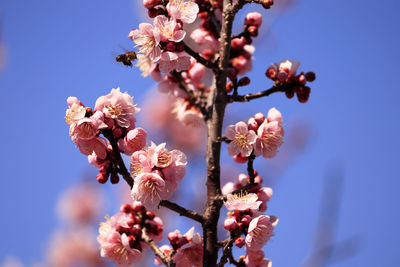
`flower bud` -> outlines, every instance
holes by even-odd
[[[106,183],[108,179],[108,174],[106,177],[106,175],[102,173],[98,173],[96,177],[98,182],[102,184]]]
[[[131,205],[127,204],[123,204],[122,206],[121,204],[120,211],[123,213],[129,213],[133,212],[133,209]]]
[[[242,37],[238,38],[236,38],[232,39],[231,44],[232,49],[235,50],[239,50],[243,49],[243,48],[245,44],[244,38]]]
[[[266,9],[268,9],[274,4],[274,0],[262,0],[261,2],[262,6]]]
[[[244,156],[240,153],[234,156],[233,157],[234,161],[238,163],[246,163],[248,159],[249,158]]]
[[[245,225],[248,225],[252,219],[251,216],[247,215],[243,216],[243,218],[241,219],[241,223]]]
[[[235,219],[236,218],[231,217],[226,219],[225,218],[224,224],[224,228],[229,231],[233,231],[237,229],[238,227],[238,225]]]
[[[113,172],[111,173],[110,182],[113,184],[117,184],[119,181],[119,177],[117,172]]]
[[[242,248],[245,244],[245,239],[242,237],[240,237],[235,240],[235,245],[240,248]]]
[[[168,42],[167,42],[166,46],[166,50],[172,52],[174,52],[176,50],[176,46],[175,42],[170,41]]]
[[[298,100],[301,103],[306,103],[308,101],[310,93],[310,87],[304,86],[306,87],[300,87],[296,88],[296,92]]]
[[[226,92],[228,93],[232,92],[234,85],[233,87],[233,83],[234,82],[230,81],[226,83]]]
[[[248,129],[251,130],[252,130],[256,132],[259,126],[255,119],[253,117],[249,118],[249,119],[247,123],[248,125]]]
[[[257,28],[260,27],[260,26],[262,22],[262,15],[260,13],[256,12],[250,12],[252,13],[248,13],[245,18],[245,25],[254,26]]]
[[[306,78],[304,74],[300,74],[298,77],[298,82],[302,85],[304,86],[305,85],[307,81],[306,82]]]
[[[244,77],[243,77],[239,80],[238,85],[239,86],[248,86],[246,85],[250,84],[250,79],[246,76]]]
[[[114,134],[112,135],[116,138],[117,138],[121,137],[122,133],[122,129],[118,127],[119,128],[115,128],[112,133]]]
[[[312,82],[316,79],[316,76],[314,72],[307,72],[305,75],[307,81]]]
[[[265,117],[263,113],[260,112],[260,113],[255,114],[254,117],[255,121],[259,124],[257,125],[261,125],[265,120]]]
[[[258,36],[258,28],[255,26],[250,26],[247,28],[247,32],[251,35],[249,36],[256,37]]]
[[[277,74],[277,72],[275,68],[271,67],[269,67],[266,72],[265,74],[269,79],[274,80],[276,78]]]

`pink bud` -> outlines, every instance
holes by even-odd
[[[236,38],[232,39],[231,44],[232,49],[236,50],[240,50],[243,49],[244,45],[245,45],[244,38],[242,37],[238,38]]]
[[[238,227],[238,225],[235,219],[236,218],[231,217],[229,218],[227,218],[224,222],[224,228],[229,231],[233,231],[237,229]]]
[[[154,7],[160,3],[162,1],[158,0],[143,0],[143,5],[148,9],[150,9]]]
[[[239,173],[238,179],[239,183],[243,186],[247,184],[249,180],[249,179],[248,175],[247,175],[243,173],[241,173],[240,175]]]
[[[133,210],[136,212],[145,212],[146,210],[142,203],[138,202],[134,202],[132,206]]]
[[[243,216],[243,217],[241,221],[242,224],[247,225],[249,224],[252,219],[251,216],[247,215]]]
[[[235,245],[240,248],[242,248],[245,244],[245,239],[242,237],[240,237],[235,240]]]
[[[259,126],[255,119],[253,117],[249,118],[249,119],[247,123],[248,125],[248,129],[251,130],[252,130],[256,132]]]
[[[244,156],[240,153],[234,156],[233,157],[234,161],[238,163],[246,163],[248,159],[249,158]]]
[[[119,181],[119,177],[117,172],[114,172],[111,174],[110,181],[112,184],[117,184]]]
[[[131,205],[127,204],[123,204],[122,206],[121,204],[120,211],[123,213],[129,213],[133,212],[133,209]]]
[[[250,12],[252,13],[248,13],[245,18],[245,24],[250,26],[254,26],[258,28],[261,25],[262,21],[262,15],[260,13],[256,12]]]
[[[113,131],[113,135],[116,139],[117,138],[121,137],[122,133],[122,129],[118,127],[119,128],[115,128]]]
[[[166,50],[172,52],[174,52],[176,50],[176,46],[175,42],[171,42],[171,41],[167,43],[166,46]]]
[[[298,81],[301,85],[305,85],[307,81],[306,82],[306,78],[304,74],[301,74],[300,76],[299,74]]]
[[[276,77],[277,73],[275,68],[271,67],[269,67],[266,72],[265,75],[270,79],[274,80]]]
[[[288,76],[287,72],[282,72],[282,71],[277,74],[277,79],[281,82],[285,82],[287,80]]]
[[[263,113],[258,113],[254,115],[254,118],[258,125],[260,125],[264,122],[265,118],[265,117]]]
[[[108,174],[107,176],[103,173],[98,173],[96,177],[98,182],[102,184],[106,183],[108,179]]]

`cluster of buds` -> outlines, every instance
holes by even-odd
[[[225,204],[228,209],[235,209],[230,207],[235,207],[234,204],[237,203],[241,203],[240,201],[248,201],[249,199],[247,195],[243,200],[239,196],[231,195],[232,192],[242,189],[245,185],[249,183],[249,176],[243,173],[239,174],[234,182],[229,182],[224,185],[222,189],[222,193],[228,196],[227,199],[228,200]],[[255,175],[254,182],[256,185],[246,190],[246,192],[253,194],[257,197],[256,200],[259,201],[259,205],[255,210],[261,212],[265,212],[267,209],[267,203],[273,195],[273,190],[269,187],[261,187],[262,182],[262,178],[255,170]],[[235,200],[239,197],[239,202]],[[232,202],[233,204],[228,204]]]
[[[230,142],[228,146],[228,154],[234,157],[234,160],[239,163],[243,163],[247,161],[249,157],[253,152],[255,156],[262,156],[265,158],[271,158],[275,156],[283,142],[282,139],[284,134],[282,122],[282,115],[277,109],[271,108],[268,112],[267,118],[261,113],[254,114],[254,117],[250,118],[247,123],[241,121],[233,125],[228,126],[225,132],[225,136]]]
[[[301,72],[300,74],[296,75],[297,70],[300,64],[301,63],[297,61],[285,60],[278,64],[274,63],[268,68],[266,72],[266,76],[270,79],[274,81],[275,85],[284,85],[289,87],[285,92],[286,96],[290,99],[296,94],[299,102],[301,103],[305,103],[308,101],[310,93],[310,87],[306,86],[307,82],[312,82],[315,80],[316,76],[314,72],[309,72],[305,73]]]
[[[185,154],[178,150],[169,151],[165,148],[166,144],[164,143],[157,146],[151,141],[151,145],[144,150],[140,150],[133,153],[131,157],[130,171],[133,176],[135,176],[135,182],[131,192],[132,197],[134,200],[142,202],[145,207],[150,210],[155,210],[161,200],[169,199],[173,194],[177,187],[177,181],[180,181],[184,176],[186,172],[186,166],[187,162]]]
[[[118,142],[118,147],[121,152],[129,155],[145,146],[147,134],[145,130],[141,128],[135,128],[135,119],[134,115],[141,110],[134,105],[131,96],[127,93],[121,93],[119,88],[111,90],[110,94],[98,98],[96,102],[94,110],[85,106],[75,97],[70,97],[67,99],[68,107],[66,114],[66,121],[70,126],[70,135],[72,140],[77,146],[82,154],[87,155],[90,163],[100,169],[96,179],[101,183],[106,183],[109,177],[112,183],[118,183],[119,179],[113,149],[108,140],[100,136],[100,134],[106,135],[106,138],[111,138]]]
[[[134,263],[140,261],[143,249],[146,247],[142,238],[142,232],[146,233],[149,237],[155,241],[160,241],[162,238],[163,224],[160,218],[155,216],[153,212],[147,211],[145,207],[139,202],[136,202],[131,205],[126,204],[121,206],[120,211],[115,215],[107,219],[107,221],[100,223],[99,234],[97,239],[101,247],[101,256],[110,258],[112,260],[119,266],[126,267],[130,266]]]
[[[196,266],[202,266],[203,260],[203,242],[202,238],[199,233],[194,233],[194,226],[189,231],[182,235],[179,230],[174,230],[176,231],[168,233],[168,239],[171,246],[164,245],[159,248],[164,252],[164,254],[172,258],[177,267]],[[163,265],[162,261],[156,256],[155,263],[157,265]]]

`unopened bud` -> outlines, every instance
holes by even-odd
[[[301,103],[306,103],[308,101],[310,93],[310,87],[304,86],[306,87],[300,87],[296,88],[296,92],[298,100]]]
[[[316,76],[314,72],[307,72],[305,75],[307,81],[312,82],[316,79]]]
[[[302,85],[304,86],[305,85],[307,81],[305,75],[304,74],[300,74],[298,77],[298,82]]]
[[[234,156],[233,157],[234,161],[238,163],[246,163],[248,159],[248,157],[244,156],[240,153]]]
[[[111,174],[110,181],[112,184],[117,184],[119,181],[119,177],[117,172],[114,172]]]
[[[86,109],[85,117],[89,117],[93,115],[93,110],[89,107],[84,108]]]
[[[228,68],[227,73],[228,78],[231,80],[235,80],[237,77],[237,70],[233,68]]]
[[[286,90],[285,93],[286,97],[290,99],[293,98],[294,94],[295,93],[293,88],[290,88]]]
[[[247,28],[247,32],[251,35],[249,36],[256,37],[258,36],[258,28],[255,26],[250,26]]]
[[[117,138],[121,137],[122,135],[122,129],[118,127],[114,129],[113,132],[112,131],[114,137]]]
[[[259,126],[255,119],[252,117],[250,118],[249,119],[247,123],[248,125],[248,129],[251,130],[255,131],[255,132],[257,131]]]
[[[242,248],[245,244],[245,239],[242,237],[240,237],[235,240],[235,245],[240,248]]]
[[[243,37],[239,37],[241,38],[236,38],[232,39],[231,44],[231,48],[235,50],[239,50],[243,49],[244,45],[245,45],[245,41]]]
[[[257,125],[261,125],[265,120],[265,117],[263,113],[260,112],[256,114],[255,113],[254,117],[255,121],[259,124]]]
[[[121,204],[120,211],[123,213],[129,213],[133,212],[133,209],[131,205],[127,204],[123,204],[122,206]]]
[[[239,80],[238,85],[241,86],[246,86],[250,84],[250,80],[249,77],[245,76],[246,77],[243,77]]]
[[[155,214],[152,212],[148,211],[147,210],[146,215],[150,220],[153,220],[155,218]]]
[[[234,82],[230,81],[226,83],[226,92],[228,93],[232,92],[234,85],[233,87],[233,83]]]
[[[98,182],[102,184],[106,183],[108,179],[108,174],[107,176],[102,173],[98,173],[96,177]]]
[[[265,74],[269,79],[274,80],[276,78],[277,74],[277,72],[275,68],[271,67],[269,67],[266,72]]]
[[[261,2],[262,6],[266,9],[268,9],[274,4],[274,0],[262,0]]]
[[[174,42],[168,41],[170,42],[167,42],[166,46],[166,50],[171,52],[175,51],[176,47],[176,46],[175,42]]]

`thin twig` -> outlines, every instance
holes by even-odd
[[[178,213],[181,217],[182,216],[189,218],[198,222],[202,224],[204,221],[203,215],[200,214],[194,211],[186,209],[175,203],[171,202],[167,200],[162,200],[159,205],[167,208]]]
[[[229,103],[236,102],[247,102],[251,100],[267,96],[271,95],[272,93],[281,92],[285,92],[288,88],[289,90],[290,86],[285,85],[282,85],[278,86],[274,86],[266,90],[255,93],[248,94],[244,95],[239,95],[235,96],[235,95],[228,96],[228,101]]]
[[[173,76],[178,82],[180,88],[185,92],[186,92],[189,98],[190,103],[199,109],[203,116],[206,121],[209,117],[209,113],[208,113],[206,108],[202,105],[200,97],[195,96],[193,90],[186,86],[185,82],[183,80],[181,73],[174,70],[171,73]]]
[[[142,232],[142,238],[144,241],[144,242],[148,244],[154,252],[157,257],[159,257],[164,264],[169,267],[174,267],[175,265],[175,263],[166,256],[155,243],[146,233],[145,228]]]
[[[240,231],[230,232],[230,236],[227,240],[223,241],[224,245],[223,246],[223,254],[218,265],[218,267],[223,267],[228,261],[229,258],[230,263],[236,265],[236,267],[239,263],[234,259],[232,252],[232,248],[235,241],[240,235]]]
[[[116,162],[119,167],[118,172],[122,175],[123,179],[127,182],[131,189],[133,187],[134,181],[132,177],[126,167],[119,150],[117,141],[114,137],[111,130],[110,129],[106,129],[101,131],[106,138],[108,139],[111,144],[112,148],[112,152]]]
[[[184,43],[183,42],[184,48],[184,50],[190,55],[194,58],[200,63],[207,67],[207,68],[214,69],[217,67],[215,63],[208,60],[204,58],[198,53],[193,50],[188,46]]]
[[[250,184],[254,184],[255,174],[253,165],[255,157],[254,152],[254,150],[248,158],[248,162],[247,169],[249,177],[249,182]]]

